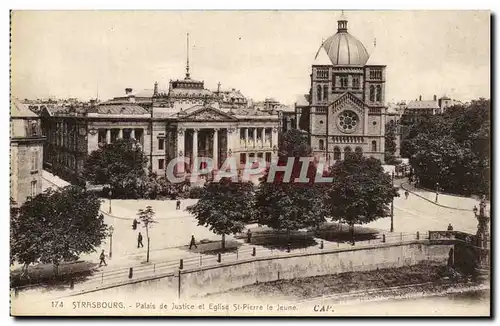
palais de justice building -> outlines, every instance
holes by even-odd
[[[373,53],[369,55],[364,45],[348,32],[348,21],[342,16],[338,21],[338,32],[329,37],[322,43],[315,61],[312,66],[312,72],[310,76],[311,86],[309,94],[300,96],[295,106],[296,114],[299,128],[310,132],[310,144],[315,155],[327,157],[330,163],[344,158],[344,153],[354,151],[383,160],[384,156],[384,139],[386,119],[385,94],[385,65],[380,64]]]
[[[176,157],[192,158],[202,156],[212,158],[217,169],[221,167],[227,157],[232,157],[242,164],[254,158],[264,158],[268,163],[277,155],[279,116],[277,110],[262,110],[255,107],[249,107],[246,98],[237,90],[223,91],[219,88],[215,91],[205,89],[204,82],[191,79],[188,60],[185,79],[170,80],[167,90],[159,90],[157,82],[151,91],[134,93],[132,88],[126,88],[125,95],[99,104],[95,103],[81,107],[68,107],[46,108],[42,113],[43,125],[47,139],[44,155],[44,162],[47,168],[65,179],[80,181],[86,156],[106,143],[110,143],[120,138],[133,138],[139,141],[147,157],[150,170],[161,176],[166,174],[168,163]],[[191,167],[179,165],[176,171],[181,174],[190,172]]]

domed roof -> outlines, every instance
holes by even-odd
[[[323,49],[324,49],[333,65],[347,65],[364,66],[369,58],[369,55],[364,45],[357,39],[347,32],[347,20],[342,16],[338,22],[338,32],[327,39],[322,45]]]

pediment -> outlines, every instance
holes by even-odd
[[[206,108],[201,108],[194,111],[188,113],[184,116],[179,115],[179,120],[186,121],[232,121],[236,120],[236,118],[220,110],[214,108],[208,107],[204,107]]]
[[[350,109],[356,112],[361,115],[363,115],[366,106],[365,103],[349,92],[346,92],[341,95],[333,102],[330,104],[329,108],[333,114],[334,114],[341,110],[346,109]]]

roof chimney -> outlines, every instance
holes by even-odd
[[[133,89],[131,88],[126,88],[125,91],[126,95],[128,95],[132,93]]]
[[[437,101],[437,95],[434,95],[434,101]]]
[[[158,82],[155,82],[154,85],[153,95],[155,96],[158,95]]]
[[[419,101],[422,101],[422,95],[419,96]]]

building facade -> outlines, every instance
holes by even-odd
[[[47,137],[46,150],[44,162],[48,168],[65,179],[80,181],[87,155],[106,143],[110,143],[120,138],[127,139],[132,138],[138,140],[147,158],[150,171],[162,176],[167,174],[167,165],[176,157],[188,158],[192,163],[194,157],[208,157],[213,159],[215,168],[219,169],[229,156],[241,163],[240,167],[255,158],[262,158],[269,162],[277,155],[279,120],[278,113],[273,111],[263,111],[248,107],[246,100],[239,91],[210,91],[204,87],[204,82],[192,79],[187,68],[186,78],[178,80],[171,80],[167,90],[159,90],[157,82],[149,97],[143,92],[141,96],[137,96],[127,87],[125,95],[105,102],[71,109],[46,109],[43,114],[43,124]],[[179,174],[189,174],[192,170],[192,165],[178,165],[175,170]]]
[[[18,206],[22,205],[26,200],[39,194],[42,190],[42,170],[43,148],[44,139],[40,122],[40,117],[34,113],[25,105],[16,99],[11,99],[10,124],[10,196]]]
[[[310,135],[310,144],[315,155],[326,157],[331,164],[336,160],[343,159],[346,152],[357,152],[369,156],[373,156],[383,161],[384,155],[384,141],[386,118],[385,95],[386,73],[386,66],[371,59],[364,45],[348,32],[347,19],[341,17],[338,21],[337,33],[329,37],[322,43],[312,67],[310,78],[311,83],[309,94],[300,97],[295,106],[296,114],[296,120],[299,128],[308,130]]]

